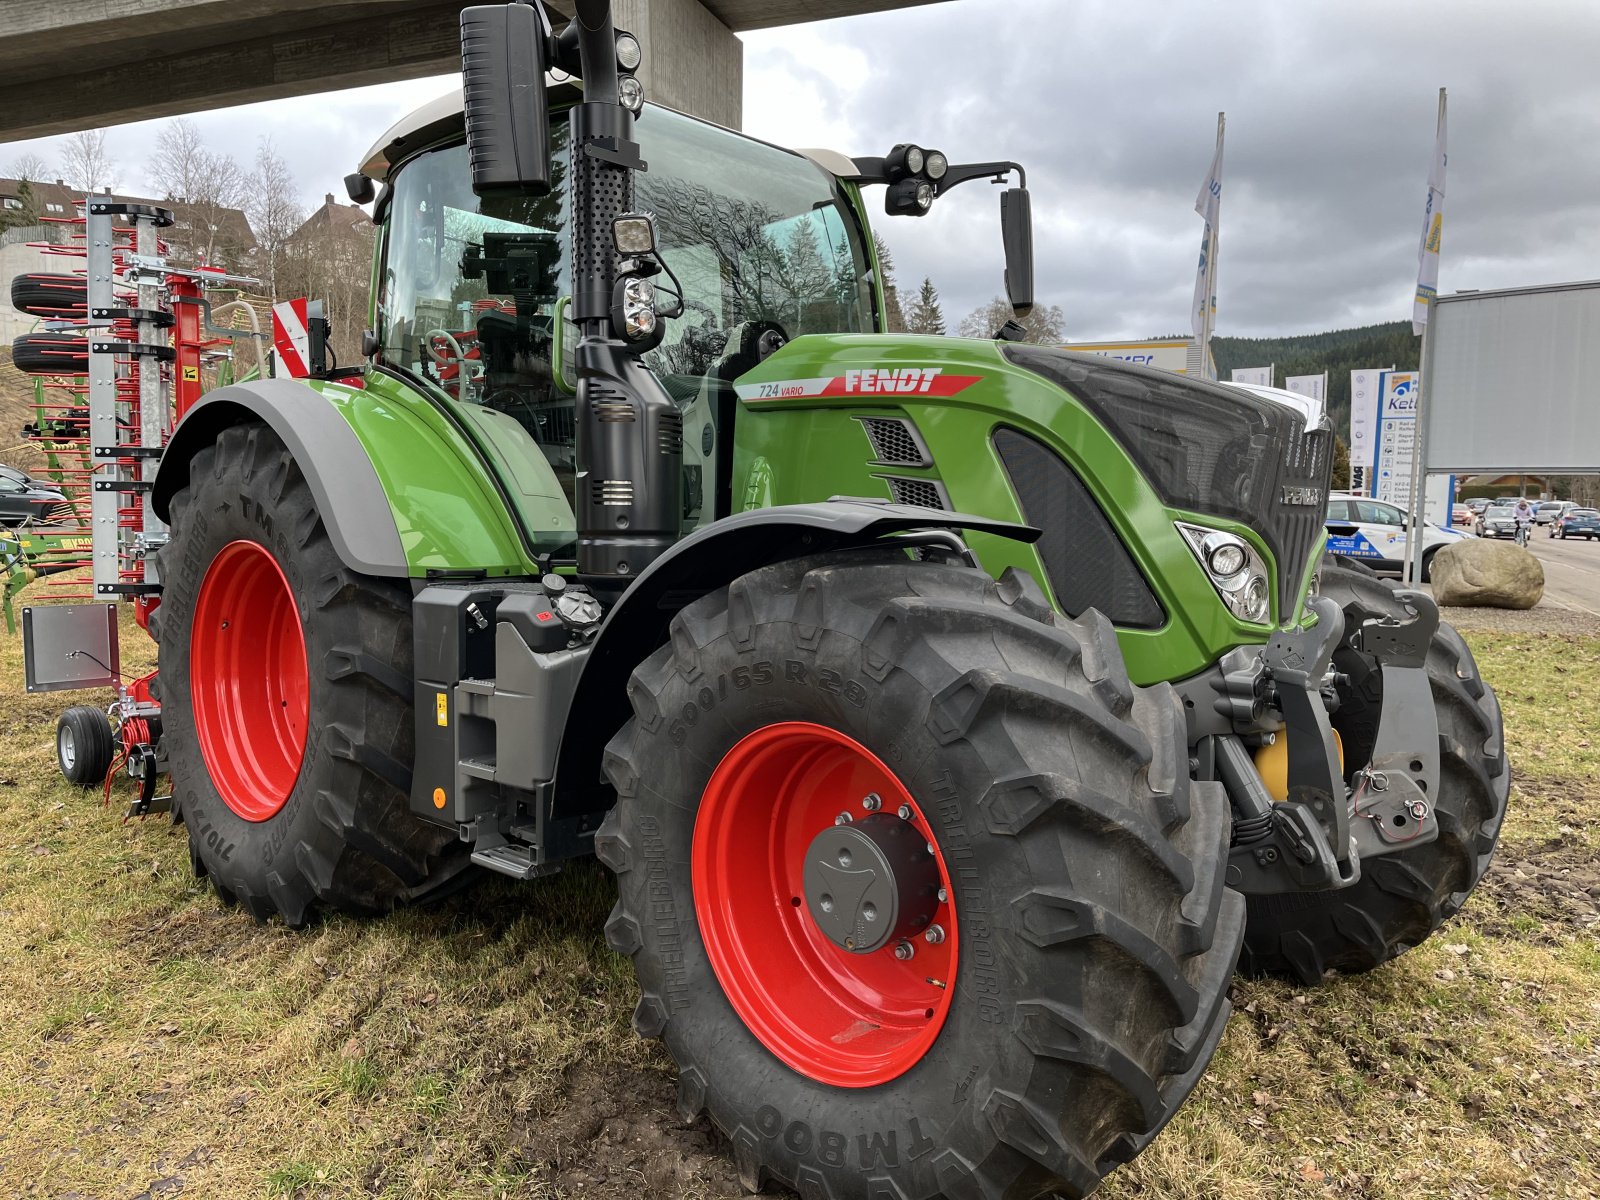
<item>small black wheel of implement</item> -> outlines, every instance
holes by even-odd
[[[742,1181],[753,1190],[770,1177],[807,1198],[1080,1196],[1147,1145],[1192,1089],[1221,1038],[1243,915],[1242,899],[1222,885],[1230,815],[1218,785],[1189,781],[1183,715],[1171,688],[1130,685],[1111,623],[1094,611],[1073,622],[1052,612],[1031,578],[861,551],[763,567],[691,604],[672,621],[670,642],[636,669],[628,688],[634,717],[608,746],[606,768],[619,798],[596,838],[596,853],[618,876],[619,900],[606,929],[611,947],[632,958],[641,988],[635,1030],[663,1040],[680,1068],[678,1111],[686,1120],[704,1110],[730,1140]]]
[[[29,273],[13,277],[10,292],[12,306],[22,312],[48,319],[72,319],[86,316],[86,279],[80,276],[61,274]]]
[[[1425,661],[1438,721],[1441,780],[1435,807],[1441,831],[1436,842],[1365,861],[1358,883],[1334,892],[1250,897],[1242,970],[1251,974],[1284,975],[1314,985],[1327,971],[1366,972],[1422,943],[1462,906],[1489,866],[1506,810],[1510,781],[1501,711],[1493,689],[1481,678],[1470,650],[1453,627],[1441,622]],[[1340,686],[1340,705],[1331,720],[1343,739],[1347,767],[1352,773],[1370,757],[1382,702],[1382,673],[1369,657],[1343,646],[1333,663],[1350,682]],[[1392,585],[1354,560],[1330,555],[1323,563],[1321,590],[1344,607],[1347,621],[1405,613]]]
[[[414,739],[410,592],[401,581],[362,576],[344,566],[331,542],[308,484],[286,446],[263,424],[250,422],[228,427],[190,463],[189,482],[171,498],[171,538],[160,554],[164,600],[151,621],[159,641],[163,720],[176,808],[189,833],[192,861],[222,895],[234,897],[260,921],[275,913],[292,926],[303,923],[318,906],[367,915],[435,893],[469,867],[455,831],[416,818],[408,807]]]
[[[16,369],[27,374],[68,376],[86,374],[88,370],[88,343],[82,335],[61,333],[31,333],[14,338],[12,345],[12,362]]]
[[[109,721],[105,712],[96,707],[80,705],[67,708],[58,719],[56,742],[58,766],[66,781],[83,788],[91,788],[103,784],[116,752]]]

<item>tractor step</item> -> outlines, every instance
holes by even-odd
[[[519,845],[503,844],[474,850],[470,858],[474,864],[520,880],[526,880],[556,873],[560,870],[560,863],[539,863],[532,847]]]

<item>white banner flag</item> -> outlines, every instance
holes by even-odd
[[[1285,385],[1287,390],[1321,403],[1326,399],[1327,374],[1322,374],[1287,377]]]
[[[1273,387],[1274,370],[1273,366],[1253,368],[1238,368],[1232,369],[1230,378],[1232,382],[1237,383]]]
[[[1349,441],[1351,470],[1351,492],[1358,495],[1372,496],[1373,471],[1376,454],[1376,441],[1378,414],[1378,389],[1382,373],[1379,368],[1351,371],[1351,421]]]
[[[1447,121],[1445,88],[1440,90],[1435,150],[1428,177],[1428,196],[1418,254],[1418,280],[1414,299],[1413,332],[1420,336],[1428,322],[1430,306],[1436,295],[1438,281],[1447,160],[1446,141]]]
[[[1195,211],[1206,221],[1197,269],[1192,306],[1192,326],[1196,339],[1200,341],[1202,356],[1214,322],[1216,307],[1216,267],[1225,125],[1223,114],[1219,113],[1216,145],[1211,167],[1197,197]]]

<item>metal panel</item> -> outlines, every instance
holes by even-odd
[[[95,482],[123,482],[130,476],[117,460],[102,461],[92,456],[93,448],[120,445],[117,398],[115,354],[94,350],[96,344],[102,344],[108,332],[98,327],[90,331],[88,357],[91,461],[96,465],[90,481],[92,576],[97,593],[104,594],[120,581],[121,539],[118,516],[121,493],[94,487]],[[96,213],[86,204],[87,280],[86,300],[89,310],[113,306],[113,251],[114,233],[113,218],[107,213]]]
[[[1562,285],[1448,295],[1437,298],[1430,321],[1424,376],[1426,467],[1429,472],[1490,473],[1533,471],[1569,474],[1600,473],[1600,420],[1596,420],[1596,398],[1600,393],[1600,280]]]
[[[22,608],[22,622],[26,689],[29,693],[115,686],[120,670],[116,604],[92,604],[79,606],[55,605]]]

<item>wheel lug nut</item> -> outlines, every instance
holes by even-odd
[[[948,893],[946,888],[940,887],[937,893],[937,897],[940,903],[948,903]]]
[[[934,845],[931,841],[926,844],[926,851],[931,856],[935,855],[936,851]]]
[[[836,817],[834,821],[834,826],[840,826],[852,823],[853,819],[849,812],[841,812]]]
[[[924,934],[925,940],[930,944],[936,945],[942,943],[945,938],[945,933],[941,926],[937,924],[932,924],[926,930]]]
[[[907,804],[903,804],[898,807],[897,813],[898,817],[903,820],[910,820],[912,816],[912,808]]]
[[[862,801],[863,808],[868,811],[878,811],[881,806],[881,797],[876,793],[869,793]]]
[[[896,959],[902,961],[910,960],[914,956],[915,950],[914,946],[907,940],[902,939],[895,944],[893,952]]]

